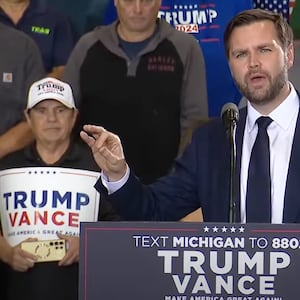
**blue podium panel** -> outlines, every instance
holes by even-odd
[[[80,300],[118,300],[122,299],[127,300],[294,300],[299,299],[300,291],[300,224],[273,225],[269,224],[231,224],[209,223],[153,222],[97,222],[97,223],[81,223],[80,283],[79,290]]]

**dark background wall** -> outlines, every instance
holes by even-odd
[[[103,24],[103,20],[106,8],[111,0],[47,0],[50,4],[62,10],[65,14],[69,16],[74,27],[76,32],[77,37],[90,30],[94,28],[95,26]]]

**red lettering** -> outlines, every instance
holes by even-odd
[[[68,222],[70,227],[79,227],[79,213],[69,213],[69,218]]]
[[[195,23],[192,27],[192,31],[194,32],[198,32],[199,30],[197,23],[196,25]]]
[[[34,224],[38,224],[38,221],[41,221],[42,224],[47,224],[48,216],[48,211],[44,211],[43,213],[43,217],[42,215],[39,211],[35,211],[34,214]]]
[[[23,211],[21,216],[20,219],[19,226],[20,226],[25,223],[26,225],[30,225],[30,221],[28,215],[26,211]]]
[[[52,220],[53,224],[60,226],[58,225],[64,225],[64,222],[62,221],[58,221],[57,218],[58,215],[63,216],[64,216],[64,212],[60,211],[56,211],[58,212],[54,212],[52,216]]]
[[[11,226],[15,226],[16,221],[18,213],[16,213],[18,212],[14,213],[14,215],[11,213],[9,213],[9,218],[11,225]]]
[[[66,213],[62,211],[58,211],[51,213],[48,211],[35,211],[31,213],[27,211],[22,212],[16,212],[8,214],[10,225],[12,227],[26,225],[30,226],[35,225],[49,225],[49,221],[53,223],[53,225],[58,226],[64,226],[66,225],[70,227],[74,227],[79,228],[79,212],[72,212]],[[51,221],[49,220],[51,217]]]

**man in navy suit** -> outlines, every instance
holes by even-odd
[[[247,194],[248,169],[252,149],[258,130],[256,120],[262,116],[269,116],[273,121],[267,128],[270,156],[270,219],[270,223],[287,223],[300,222],[300,159],[299,96],[288,78],[288,70],[293,64],[294,59],[293,36],[292,30],[279,14],[258,9],[253,9],[242,12],[234,17],[228,25],[224,35],[225,48],[232,74],[239,89],[248,100],[247,106],[240,111],[240,118],[235,133],[237,155],[236,162],[236,222],[248,222],[247,207]],[[230,148],[226,132],[221,120],[214,120],[206,125],[196,130],[190,143],[183,154],[176,162],[173,173],[148,186],[142,185],[130,170],[125,160],[121,143],[118,137],[101,127],[90,125],[85,125],[81,134],[82,139],[91,147],[95,159],[102,171],[101,179],[97,182],[96,187],[101,192],[108,191],[109,197],[116,208],[128,220],[159,220],[164,221],[177,220],[201,206],[205,222],[227,222],[229,217],[230,173]],[[255,209],[257,215],[263,214],[259,205]]]

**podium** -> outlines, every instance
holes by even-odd
[[[122,299],[127,300],[294,300],[299,299],[300,291],[300,224],[245,224],[211,223],[155,222],[97,222],[95,223],[81,223],[81,229],[79,291],[79,300],[118,300]]]

